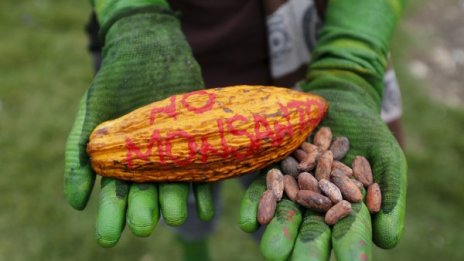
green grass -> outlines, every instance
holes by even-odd
[[[94,237],[97,188],[86,211],[78,212],[67,205],[62,193],[63,175],[63,147],[77,108],[78,101],[92,79],[91,61],[85,49],[86,43],[83,27],[90,9],[86,1],[53,1],[47,0],[25,1],[3,0],[0,4],[0,196],[0,260],[180,260],[179,248],[170,229],[160,224],[150,238],[135,238],[127,229],[118,245],[110,250],[98,247]],[[408,199],[405,236],[399,245],[393,250],[375,250],[375,260],[464,260],[464,250],[461,246],[464,228],[462,202],[464,195],[463,157],[464,153],[464,111],[450,108],[432,102],[421,89],[421,84],[409,75],[405,66],[408,52],[416,44],[410,32],[400,31],[396,38],[402,41],[393,47],[404,97],[405,109],[404,121],[406,129],[409,172]],[[239,185],[233,181],[227,181],[223,189],[224,209],[216,230],[211,239],[212,256],[216,260],[261,260],[259,249],[251,237],[240,231],[237,224],[238,206],[240,200]]]

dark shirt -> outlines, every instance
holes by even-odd
[[[270,72],[270,64],[268,49],[265,12],[262,0],[169,0],[172,8],[180,13],[181,26],[188,42],[192,48],[194,56],[200,65],[205,83],[208,88],[243,84],[253,84],[268,85],[273,84]],[[94,12],[86,28],[90,39],[89,48],[91,52],[100,53],[102,47],[98,37],[99,26]],[[285,79],[276,80],[274,83],[283,86],[292,86],[295,79],[300,79],[304,76],[305,70],[299,70]],[[314,0],[320,16],[324,14],[326,0]],[[97,62],[97,69],[101,63]]]
[[[193,51],[194,56],[201,66],[204,80],[207,87],[216,87],[243,84],[271,84],[264,10],[261,0],[223,0],[219,1],[209,0],[169,0],[174,11],[179,11],[182,29]]]

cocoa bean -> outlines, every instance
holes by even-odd
[[[317,180],[325,179],[329,179],[332,167],[333,160],[333,156],[331,151],[326,151],[320,156],[316,169],[315,176]]]
[[[339,170],[337,169],[338,170],[334,170],[331,174],[331,180],[340,190],[344,199],[354,203],[363,201],[362,200],[363,196],[360,190],[352,181],[352,180],[345,175]]]
[[[283,172],[285,174],[291,175],[295,177],[298,176],[299,172],[298,167],[298,163],[296,159],[290,156],[288,156],[288,157],[281,161],[280,165]]]
[[[304,161],[304,160],[307,156],[307,153],[303,150],[301,149],[297,149],[297,150],[292,153],[294,154],[292,154],[295,159],[299,162]]]
[[[282,197],[284,189],[283,179],[283,175],[281,171],[278,169],[274,168],[270,170],[269,170],[266,177],[266,181],[267,189],[272,191],[277,201],[280,201]]]
[[[381,192],[378,184],[373,182],[373,178],[371,166],[365,157],[357,156],[353,161],[351,167],[341,162],[350,149],[350,143],[347,137],[336,137],[332,142],[332,133],[329,127],[321,127],[314,137],[313,144],[305,142],[290,156],[281,162],[282,171],[287,175],[283,176],[284,191],[289,199],[313,211],[325,213],[325,222],[329,225],[333,225],[348,215],[353,210],[350,202],[355,203],[362,202],[366,196],[366,204],[371,214],[380,211],[382,200]],[[277,174],[270,173],[269,179],[277,180]],[[275,190],[276,185],[267,185],[270,189]],[[309,173],[313,168],[315,176]],[[273,184],[277,181],[268,181]]]
[[[349,177],[350,177],[354,174],[353,173],[352,169],[348,166],[341,162],[340,161],[334,160],[332,164],[332,172],[335,169],[340,169],[343,173]]]
[[[348,201],[344,200],[342,200],[329,209],[325,215],[325,220],[326,224],[330,225],[334,225],[335,224],[340,220],[349,215],[352,209],[351,205]]]
[[[359,181],[353,178],[351,178],[351,180],[360,190],[361,192],[364,188],[364,185]]]
[[[370,212],[372,213],[376,213],[380,211],[382,201],[382,197],[380,188],[378,184],[379,183],[374,183],[369,186],[367,190],[366,201],[366,205]]]
[[[306,153],[306,157],[299,163],[298,168],[301,171],[309,171],[313,169],[316,165],[320,155],[320,151],[318,147],[312,144],[308,143],[303,143],[301,147],[304,151]]]
[[[313,140],[313,144],[319,147],[323,150],[328,150],[330,146],[332,139],[332,133],[329,127],[323,127],[319,129],[319,130],[315,135]]]
[[[311,210],[324,213],[331,208],[332,204],[331,200],[327,197],[313,191],[307,190],[302,190],[298,191],[296,199],[297,203]]]
[[[332,151],[334,160],[340,160],[344,158],[349,149],[349,142],[348,138],[344,137],[337,137],[332,143],[330,147],[330,151]]]
[[[289,199],[295,202],[297,193],[299,190],[298,184],[296,180],[293,176],[289,175],[284,175],[284,190],[286,194]]]
[[[272,190],[268,190],[263,193],[263,194],[260,199],[258,209],[258,214],[257,218],[259,223],[262,225],[268,224],[270,222],[274,215],[276,208],[276,199],[274,194]]]
[[[318,182],[314,176],[307,172],[301,172],[298,177],[298,181],[299,189],[302,190],[310,190],[315,192],[320,193],[320,188],[319,190]]]
[[[333,203],[337,203],[342,200],[342,195],[340,190],[336,185],[325,179],[321,179],[320,181],[319,179],[319,187],[320,189]]]
[[[315,145],[308,142],[305,142],[300,145],[301,149],[307,153],[310,153],[315,150],[318,150],[318,147]]]
[[[352,168],[354,177],[362,183],[363,183],[363,185],[367,187],[373,183],[373,179],[371,167],[368,161],[365,157],[361,156],[356,156],[352,163]]]

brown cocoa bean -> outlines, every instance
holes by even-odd
[[[332,171],[333,156],[331,151],[325,151],[320,157],[318,161],[316,169],[315,176],[317,180],[325,179],[329,179],[330,177],[331,169]]]
[[[349,149],[349,142],[348,138],[344,137],[337,137],[332,143],[330,147],[330,151],[332,151],[334,160],[340,160],[344,158]]]
[[[318,147],[315,145],[308,142],[303,142],[300,146],[301,149],[307,153],[310,153],[315,150],[318,150]]]
[[[301,146],[303,150],[306,154],[306,157],[299,163],[298,168],[301,171],[309,171],[313,169],[316,165],[320,155],[320,151],[318,147],[312,144],[308,143],[303,143]]]
[[[259,223],[262,225],[268,224],[270,222],[274,215],[276,208],[276,199],[274,194],[272,190],[268,190],[263,193],[263,194],[260,199],[258,209],[258,214],[257,218]]]
[[[350,177],[354,174],[353,173],[352,169],[348,166],[341,162],[340,161],[334,160],[332,164],[332,172],[335,169],[340,169],[343,173],[349,177]]]
[[[371,213],[376,213],[380,211],[382,201],[382,197],[380,188],[378,184],[379,183],[373,183],[368,187],[367,192],[366,199],[366,203],[367,207]]]
[[[323,150],[328,150],[330,146],[332,139],[332,133],[329,127],[323,127],[319,129],[315,135],[313,140],[313,144],[319,147]]]
[[[298,184],[296,180],[293,176],[289,175],[284,175],[284,190],[286,194],[289,199],[295,202],[297,193],[299,190]]]
[[[363,188],[364,190],[364,185],[359,181],[353,178],[351,178],[351,180],[360,190],[361,192],[362,190]]]
[[[291,175],[295,177],[298,176],[299,172],[298,167],[298,163],[296,159],[290,156],[288,156],[288,157],[281,161],[280,165],[283,172],[285,174]]]
[[[307,156],[307,153],[303,150],[301,149],[297,149],[297,150],[292,153],[294,154],[292,154],[295,159],[299,162],[304,161],[304,160]]]
[[[367,187],[373,183],[373,179],[371,167],[368,161],[365,157],[361,156],[356,156],[352,163],[352,168],[354,177],[362,183],[363,183],[363,185]]]
[[[314,176],[307,172],[301,172],[298,177],[298,181],[299,189],[302,190],[310,190],[315,192],[320,193],[320,188],[319,190],[318,182]]]
[[[270,170],[269,170],[266,177],[266,181],[267,189],[272,191],[277,201],[280,201],[282,197],[284,189],[283,179],[283,175],[281,171],[278,169],[274,168]]]
[[[313,191],[307,190],[302,190],[298,191],[296,199],[297,203],[311,210],[324,213],[331,208],[332,204],[331,200],[327,197]]]
[[[363,196],[360,190],[352,181],[352,180],[345,175],[339,170],[334,170],[331,174],[331,180],[340,190],[344,199],[354,203],[363,201],[362,200]]]
[[[340,190],[336,185],[325,179],[321,179],[319,182],[319,187],[323,194],[327,196],[333,203],[337,203],[342,200],[342,195]]]
[[[346,200],[342,200],[329,209],[325,215],[325,220],[326,224],[330,225],[334,225],[335,224],[340,220],[349,215],[352,210],[351,204],[347,201]]]

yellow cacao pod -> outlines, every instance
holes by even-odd
[[[117,119],[102,123],[92,132],[87,148],[92,167],[97,174],[137,182],[165,182],[176,181],[209,182],[236,176],[258,170],[272,163],[279,161],[296,149],[319,123],[327,111],[327,104],[323,98],[312,94],[303,93],[284,88],[261,86],[234,86],[198,91],[174,96],[155,102],[133,111]]]

